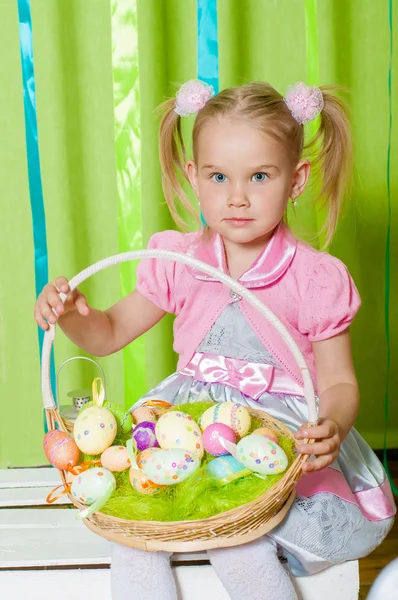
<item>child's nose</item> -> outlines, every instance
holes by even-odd
[[[236,187],[231,192],[228,199],[228,205],[232,207],[243,207],[249,205],[249,199],[244,188]]]

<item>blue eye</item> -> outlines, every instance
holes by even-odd
[[[226,176],[221,173],[216,173],[212,175],[212,178],[215,182],[220,183],[224,182],[227,180]]]
[[[252,181],[258,182],[262,182],[267,181],[265,180],[269,178],[268,177],[265,173],[257,172],[259,173],[255,173],[252,177]]]

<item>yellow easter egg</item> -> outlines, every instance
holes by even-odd
[[[189,414],[179,411],[169,411],[160,417],[156,425],[156,438],[161,448],[165,450],[175,448],[183,449],[194,453],[201,459],[204,453],[201,431],[198,425]]]
[[[246,435],[250,429],[251,421],[250,413],[246,407],[232,402],[222,402],[216,404],[205,411],[199,420],[199,424],[203,432],[211,423],[223,423],[231,428],[239,438]]]
[[[93,455],[101,454],[104,450],[110,446],[115,438],[117,430],[117,424],[114,416],[109,410],[95,406],[88,408],[78,415],[74,425],[74,437],[76,444],[80,450],[86,454]]]

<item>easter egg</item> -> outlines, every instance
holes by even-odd
[[[79,413],[74,425],[74,438],[77,445],[83,453],[94,455],[100,454],[111,445],[116,435],[117,430],[117,426],[115,418],[109,410],[93,406]]]
[[[278,439],[276,435],[272,429],[265,427],[261,427],[252,432],[252,434],[256,434],[261,435],[265,437],[276,444],[278,444]]]
[[[126,411],[121,405],[113,402],[108,401],[104,401],[101,407],[106,409],[110,411],[113,415],[116,421],[117,425],[117,431],[120,433],[130,433],[133,426],[133,422],[132,415]],[[84,405],[79,413],[79,416],[86,410],[95,406],[94,402],[90,401]]]
[[[154,453],[144,465],[143,469],[148,478],[155,483],[163,485],[170,485],[180,483],[196,472],[200,465],[200,459],[195,453],[189,452],[183,449],[175,448],[164,450],[162,449]]]
[[[137,449],[138,451],[142,451],[148,448],[157,447],[159,446],[156,436],[155,432],[156,426],[154,422],[148,421],[144,421],[134,427],[133,431],[132,436],[136,443]]]
[[[186,450],[194,453],[201,459],[204,452],[201,432],[198,425],[191,416],[180,411],[169,411],[160,417],[156,425],[156,436],[162,449],[168,449],[177,448]]]
[[[251,471],[245,467],[231,455],[226,456],[221,456],[212,460],[207,464],[206,473],[215,479],[221,486],[251,473]]]
[[[124,446],[111,446],[102,453],[100,458],[102,466],[107,469],[111,471],[120,472],[126,469],[131,466],[131,461],[128,454],[127,448]]]
[[[149,407],[141,406],[132,412],[132,416],[136,425],[144,421],[147,421],[156,422],[156,417],[157,419],[155,412]]]
[[[139,468],[143,469],[145,465],[154,452],[158,451],[161,449],[157,447],[153,447],[155,448],[149,448],[137,454],[136,459],[137,464]]]
[[[236,440],[236,436],[233,430],[228,426],[222,423],[213,423],[205,428],[203,432],[203,444],[206,451],[210,454],[217,456],[228,454],[228,452],[220,442],[220,436],[235,444]]]
[[[74,478],[71,487],[71,494],[77,501],[87,505],[93,505],[94,510],[98,510],[110,498],[116,487],[116,481],[112,473],[107,469],[100,467],[96,467],[84,471]],[[84,513],[87,515],[94,511]]]
[[[238,442],[236,449],[237,452],[236,457],[244,466],[262,475],[271,475],[281,473],[286,470],[288,464],[288,460],[286,455],[282,448],[273,442],[261,435],[252,434],[245,437]]]
[[[163,486],[154,483],[141,471],[132,467],[131,466],[129,473],[130,482],[132,486],[137,492],[142,494],[149,495],[153,494],[161,490]]]
[[[222,423],[232,428],[238,438],[246,435],[250,429],[251,421],[250,413],[246,407],[232,402],[221,402],[223,403],[218,403],[204,412],[199,421],[202,431],[212,423]]]
[[[80,451],[74,440],[69,435],[62,431],[58,430],[51,430],[45,436],[43,442],[43,447],[47,460],[55,467],[60,470],[67,470],[78,464],[80,455]]]

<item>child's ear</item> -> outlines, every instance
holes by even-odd
[[[186,172],[191,185],[197,197],[199,197],[198,180],[198,176],[197,167],[194,161],[191,160],[187,162],[186,167]]]
[[[311,169],[310,164],[308,160],[301,160],[297,165],[293,175],[292,182],[292,188],[290,197],[293,199],[297,198],[304,190],[307,184],[310,174]]]

